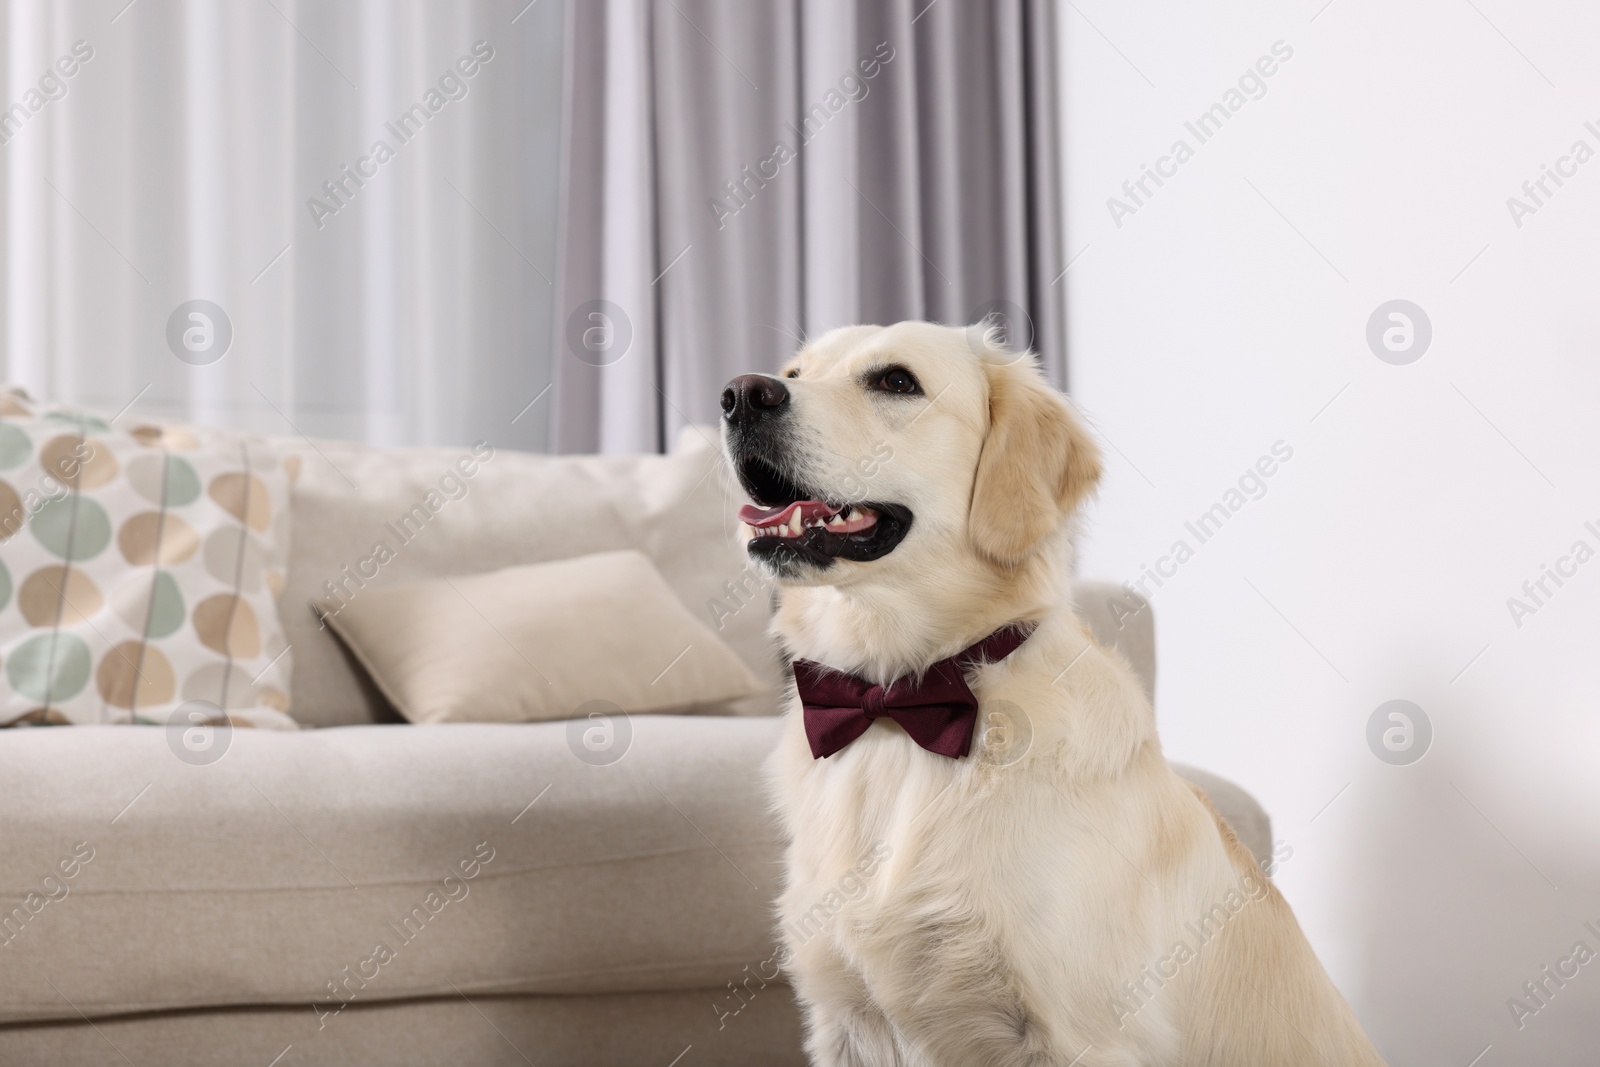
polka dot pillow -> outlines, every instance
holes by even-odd
[[[116,427],[93,415],[31,403],[19,390],[0,391],[0,725],[139,723],[188,725],[228,720],[237,725],[294,728],[288,705],[290,657],[275,605],[286,571],[290,464],[259,439],[202,428],[145,425],[125,415]]]

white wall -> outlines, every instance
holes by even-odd
[[[1317,951],[1393,1064],[1586,1065],[1600,1061],[1600,959],[1588,964],[1519,1029],[1506,1000],[1582,941],[1599,953],[1600,840],[1600,557],[1587,562],[1518,627],[1506,602],[1580,540],[1600,552],[1600,433],[1596,237],[1600,235],[1600,158],[1589,161],[1517,226],[1506,202],[1581,139],[1600,152],[1600,9],[1574,2],[1310,0],[1292,5],[1077,2],[1062,6],[1067,136],[1070,356],[1075,397],[1113,449],[1081,564],[1087,577],[1135,580],[1181,537],[1197,550],[1153,595],[1160,647],[1159,715],[1169,755],[1231,776],[1263,801],[1293,855],[1277,877]],[[1367,720],[1380,703],[1413,700],[1433,723],[1432,748],[1411,766],[1382,763],[1366,743]],[[1380,362],[1365,339],[1368,316],[1397,297],[1419,304],[1433,324],[1431,347],[1409,366]],[[1280,40],[1294,52],[1207,144],[1184,129]],[[1206,544],[1184,529],[1280,440],[1294,453]],[[1197,150],[1118,227],[1106,202],[1181,137]]]

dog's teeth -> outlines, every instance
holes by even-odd
[[[788,526],[790,532],[790,536],[797,536],[801,530],[802,524],[802,509],[797,507],[792,513]]]
[[[827,525],[835,527],[844,525],[845,521],[842,515],[837,514],[828,520],[827,521]]]

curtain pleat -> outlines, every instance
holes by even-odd
[[[741,372],[774,369],[804,340],[838,325],[921,318],[961,325],[1001,314],[1013,342],[1033,343],[1057,384],[1065,382],[1061,256],[1053,29],[1048,1],[807,0],[753,4],[736,0],[585,0],[570,9],[565,176],[556,341],[555,447],[561,451],[633,452],[672,441],[686,423],[713,423],[723,382]],[[595,308],[612,309],[632,324],[627,352],[596,355],[573,326]],[[645,126],[621,102],[641,90],[641,71],[650,72],[653,101]],[[615,70],[624,55],[636,69]]]

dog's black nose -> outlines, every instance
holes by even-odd
[[[788,402],[790,395],[788,390],[780,379],[758,374],[746,374],[732,379],[721,396],[721,406],[725,416],[732,421],[767,413],[779,408]]]

